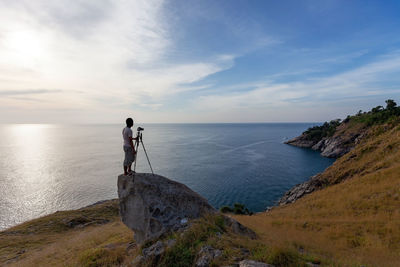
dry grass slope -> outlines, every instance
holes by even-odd
[[[368,137],[352,151],[340,158],[319,177],[331,186],[304,197],[293,204],[276,208],[267,213],[263,213],[252,216],[236,216],[237,220],[256,231],[267,244],[280,244],[287,247],[292,247],[339,260],[340,265],[349,266],[358,266],[362,264],[369,266],[400,266],[400,127],[398,122],[387,125],[375,126],[368,131]]]
[[[115,199],[101,204],[76,210],[57,212],[53,214],[24,223],[0,233],[0,266],[92,266],[116,266],[129,261],[137,254],[137,247],[131,246],[132,232],[120,222],[118,211],[118,203]]]

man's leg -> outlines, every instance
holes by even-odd
[[[123,167],[124,169],[124,175],[128,175],[127,166],[124,165]]]
[[[133,173],[132,168],[131,168],[133,163],[135,159],[135,154],[133,153],[133,149],[130,149],[129,152],[129,162],[128,169],[128,173]]]
[[[128,174],[127,170],[127,166],[126,162],[127,158],[127,152],[125,146],[123,147],[124,155],[124,161],[123,163],[124,175],[127,175]]]

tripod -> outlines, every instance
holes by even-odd
[[[142,132],[140,132],[144,129],[139,127],[137,133],[135,144],[135,148],[136,154],[134,166],[134,171],[136,171],[136,167],[137,157],[138,153],[139,143],[141,143],[146,156],[148,162],[152,173],[154,176],[154,174],[149,158],[143,142],[142,139]]]

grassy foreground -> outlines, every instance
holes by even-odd
[[[256,231],[261,237],[264,243],[304,249],[319,255],[337,260],[342,266],[400,266],[400,124],[397,120],[390,124],[375,126],[368,130],[368,137],[353,150],[339,159],[321,175],[320,179],[327,185],[325,189],[312,193],[289,205],[275,208],[266,213],[262,213],[252,216],[234,216],[238,221]],[[360,127],[355,123],[354,127]]]
[[[118,200],[110,200],[97,205],[76,210],[57,212],[53,214],[21,224],[0,233],[0,266],[131,266],[136,256],[140,254],[142,248],[152,245],[156,240],[147,243],[139,248],[133,241],[133,233],[120,220],[118,213]],[[158,257],[149,257],[139,266],[192,266],[199,257],[200,248],[207,245],[222,251],[222,255],[211,262],[211,266],[226,266],[244,259],[251,259],[271,263],[277,266],[308,266],[307,263],[324,263],[329,264],[330,262],[306,253],[300,253],[296,250],[275,245],[267,246],[260,240],[253,240],[247,237],[236,234],[226,225],[221,215],[217,215],[193,221],[189,229],[181,233],[174,233],[164,236],[160,240],[176,239],[175,244]]]

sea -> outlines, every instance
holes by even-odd
[[[333,159],[323,157],[317,152],[310,149],[304,149],[284,144],[284,141],[299,135],[309,127],[319,123],[265,123],[231,124],[144,124],[136,125],[132,128],[135,134],[137,126],[143,127],[143,144],[155,173],[185,184],[208,200],[215,208],[240,202],[253,212],[260,212],[273,205],[288,189],[322,171],[333,163]],[[12,124],[14,125],[0,125],[0,231],[28,220],[49,214],[61,210],[77,209],[102,200],[117,198],[117,176],[122,173],[123,153],[122,124],[93,125]],[[139,147],[136,172],[151,172],[142,146]]]

